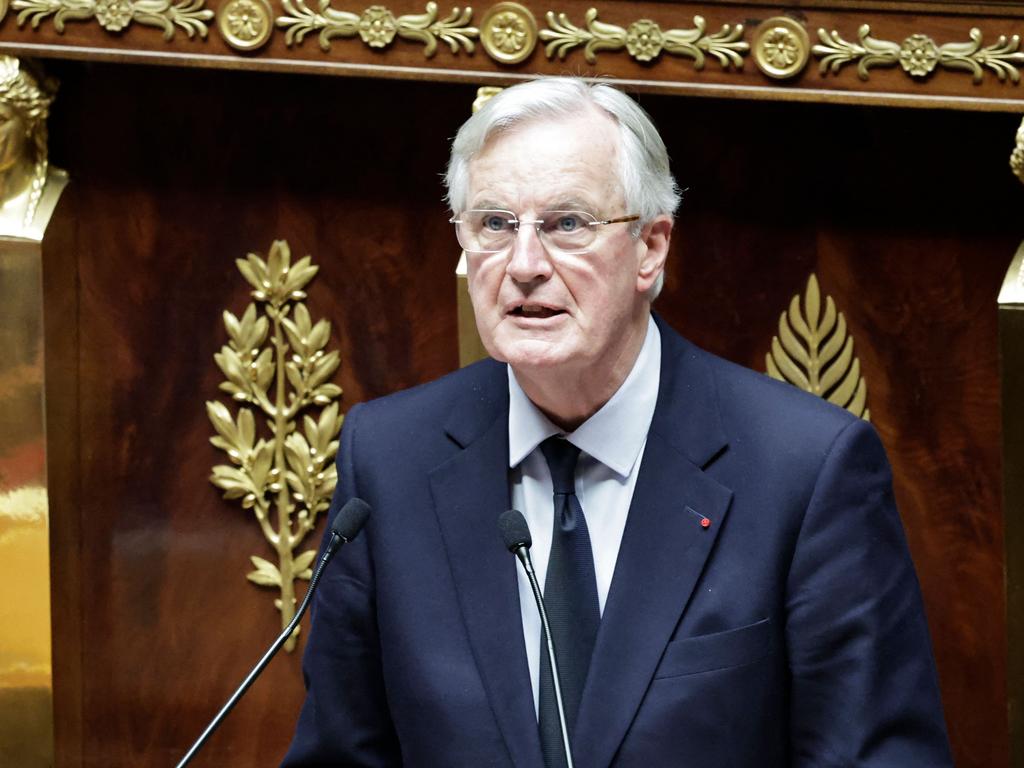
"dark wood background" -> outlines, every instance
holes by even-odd
[[[307,300],[313,315],[332,319],[345,406],[434,378],[457,366],[454,270],[458,250],[447,225],[440,182],[449,140],[468,112],[476,89],[462,85],[56,62],[50,68],[64,83],[51,119],[52,159],[72,175],[45,249],[48,418],[53,537],[56,726],[59,766],[157,766],[174,764],[280,628],[271,594],[246,582],[250,554],[271,555],[249,513],[222,499],[207,477],[222,455],[211,446],[203,401],[220,397],[213,355],[226,340],[220,311],[242,312],[249,298],[233,260],[285,237],[296,257],[309,253],[321,267]],[[814,270],[847,317],[869,386],[869,406],[895,466],[898,500],[923,585],[957,765],[967,768],[1006,768],[1007,754],[996,294],[1021,235],[1022,189],[1006,168],[1017,118],[1000,114],[719,101],[648,95],[640,98],[665,135],[681,185],[689,188],[676,230],[666,290],[656,306],[675,327],[712,351],[760,370],[780,313]],[[194,765],[266,766],[276,764],[287,746],[303,694],[298,653],[277,658]]]

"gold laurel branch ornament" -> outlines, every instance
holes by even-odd
[[[53,15],[54,30],[63,35],[66,21],[86,21],[95,18],[102,28],[110,32],[121,32],[133,22],[162,29],[164,40],[173,40],[176,26],[184,30],[190,39],[198,35],[205,39],[209,31],[206,22],[213,18],[214,11],[204,8],[204,0],[182,0],[174,5],[168,0],[13,0],[11,7],[18,12],[17,21],[19,28],[29,21],[33,29],[37,29],[44,20]]]
[[[458,54],[461,49],[472,55],[476,46],[473,41],[479,36],[479,29],[468,25],[472,18],[472,8],[455,7],[446,18],[438,20],[438,5],[434,2],[427,2],[425,13],[403,15],[396,18],[390,10],[380,5],[369,6],[360,14],[332,9],[329,0],[318,0],[318,11],[311,10],[303,0],[281,0],[287,15],[276,18],[276,25],[285,31],[286,46],[300,45],[308,33],[318,32],[320,48],[325,52],[330,51],[332,39],[358,37],[370,48],[383,48],[389,46],[396,37],[423,44],[425,58],[434,57],[439,41],[448,45],[453,54]]]
[[[999,36],[994,44],[982,47],[983,34],[977,27],[969,30],[970,42],[938,44],[925,34],[914,34],[899,43],[871,38],[869,25],[865,24],[858,29],[859,44],[845,41],[835,29],[829,32],[822,28],[817,31],[821,43],[813,47],[812,52],[821,58],[820,71],[822,75],[835,74],[846,64],[856,62],[858,75],[863,80],[868,80],[870,67],[899,65],[911,78],[926,78],[938,68],[971,72],[974,85],[983,82],[985,66],[994,73],[1001,82],[1012,81],[1015,85],[1021,80],[1017,65],[1024,64],[1024,52],[1019,51],[1021,39],[1019,35]]]
[[[1024,119],[1016,132],[1016,145],[1011,154],[1010,161],[1010,167],[1015,176],[1024,184]]]
[[[628,28],[597,21],[598,10],[592,7],[585,12],[585,28],[576,27],[564,13],[547,12],[546,17],[549,29],[539,31],[540,39],[546,42],[545,51],[549,59],[558,58],[563,60],[573,48],[583,45],[587,63],[595,64],[598,51],[619,51],[625,48],[630,56],[641,63],[655,60],[663,51],[669,54],[693,59],[695,70],[704,69],[707,54],[713,56],[724,69],[742,68],[743,57],[750,49],[750,45],[742,40],[744,28],[742,24],[732,25],[726,24],[716,34],[706,35],[707,24],[703,16],[694,16],[694,29],[678,29],[662,30],[656,22],[646,19],[635,21]]]
[[[332,325],[324,318],[314,324],[305,303],[305,287],[318,271],[308,255],[292,264],[289,243],[280,239],[272,244],[266,261],[252,252],[235,264],[252,288],[253,299],[240,318],[225,310],[223,317],[229,341],[213,358],[226,379],[220,386],[239,406],[236,418],[223,402],[207,401],[207,413],[217,433],[210,442],[226,453],[231,463],[213,467],[210,479],[227,500],[240,500],[243,508],[251,510],[278,559],[276,564],[255,555],[250,558],[255,569],[246,575],[256,585],[279,589],[274,605],[280,612],[283,629],[295,614],[295,579],[310,579],[315,548],[296,553],[299,546],[315,526],[318,515],[328,509],[338,477],[334,463],[343,418],[337,401],[343,390],[329,380],[341,363],[338,351],[326,351]],[[267,437],[257,435],[257,414],[265,420]],[[295,647],[297,630],[284,646],[290,651]],[[298,430],[298,416],[302,415],[302,430]]]
[[[854,340],[848,333],[845,319],[842,313],[837,311],[833,297],[826,297],[824,314],[821,313],[821,293],[816,275],[812,273],[809,277],[801,308],[800,295],[793,296],[788,311],[780,315],[778,336],[773,337],[770,351],[766,356],[766,370],[770,377],[787,382],[837,405],[866,420],[870,420],[870,411],[866,408],[867,390],[866,383],[860,372],[859,359],[853,355]]]

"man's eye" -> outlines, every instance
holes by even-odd
[[[483,219],[483,229],[492,232],[499,232],[508,228],[508,220],[506,217],[495,215],[489,215]]]
[[[580,216],[572,214],[562,214],[557,217],[554,222],[554,230],[565,233],[574,232],[585,226],[584,222]]]

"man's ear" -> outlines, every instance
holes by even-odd
[[[647,292],[657,279],[664,269],[668,253],[673,224],[671,216],[664,215],[658,217],[644,227],[641,233],[640,239],[646,247],[640,262],[637,277],[637,290],[641,293]]]

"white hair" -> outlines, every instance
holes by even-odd
[[[636,237],[646,224],[663,215],[673,216],[681,200],[681,193],[671,173],[666,147],[647,113],[629,96],[605,83],[589,83],[577,77],[544,77],[507,88],[496,95],[462,125],[454,139],[446,175],[447,201],[454,215],[465,209],[469,192],[469,165],[491,138],[526,122],[575,116],[588,108],[598,108],[618,124],[621,147],[618,172],[625,203],[630,213],[638,213],[641,218],[633,230]],[[647,294],[652,301],[660,291],[664,273]]]

